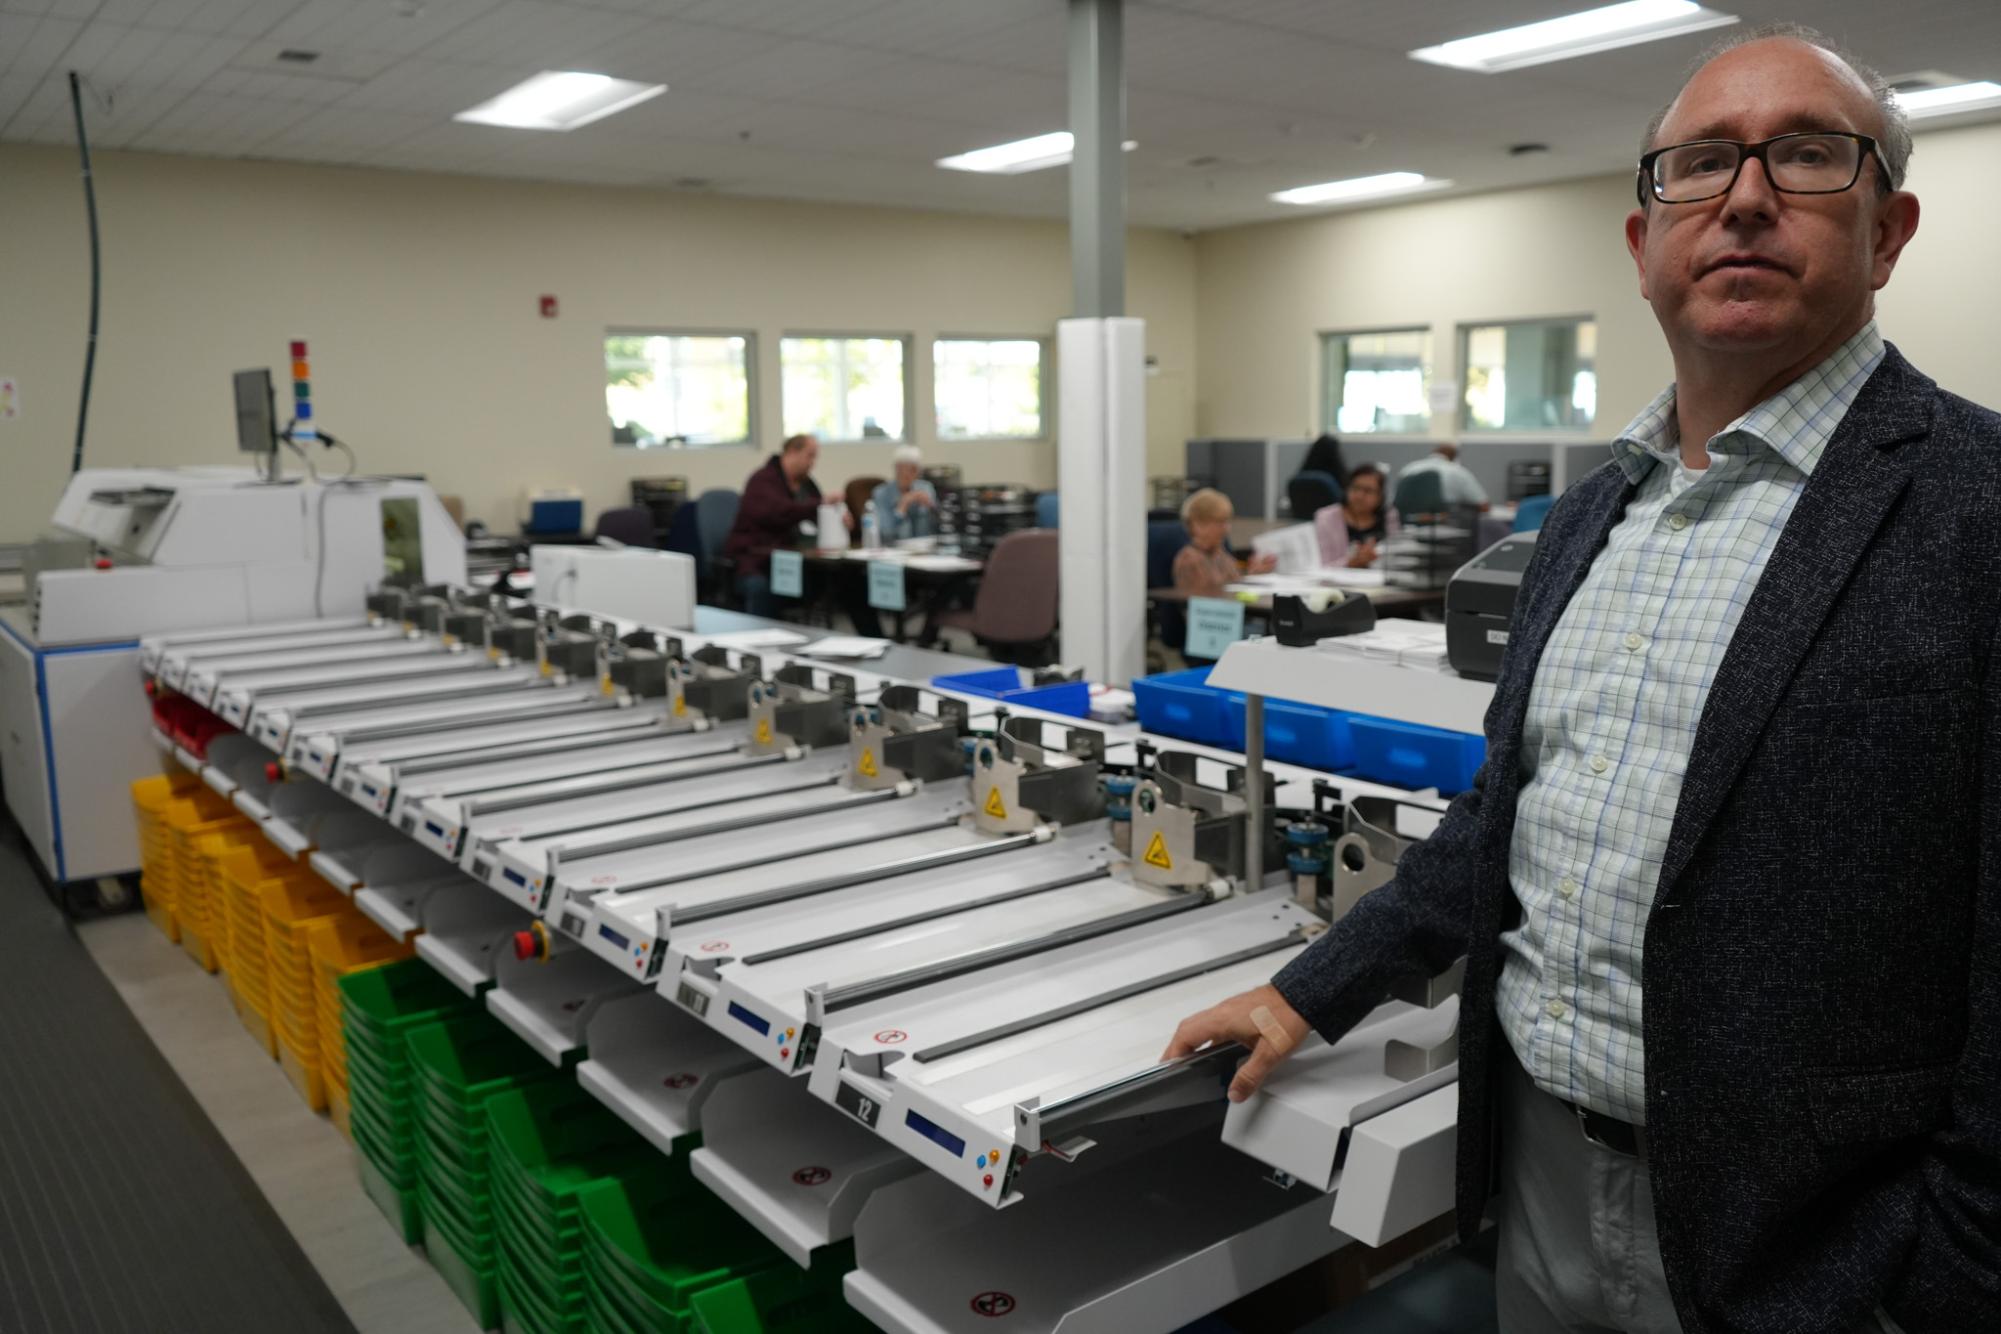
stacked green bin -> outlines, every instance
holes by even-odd
[[[499,1243],[499,1275],[505,1315],[503,1326],[513,1334],[582,1334],[585,1321],[579,1192],[609,1178],[649,1177],[684,1182],[684,1195],[699,1191],[682,1158],[665,1158],[576,1083],[560,1081],[493,1096],[487,1103],[494,1205]]]
[[[852,1264],[851,1246],[839,1247],[809,1271],[801,1270],[719,1200],[707,1194],[688,1194],[645,1177],[602,1182],[580,1192],[585,1328],[593,1334],[865,1334],[873,1328],[844,1303],[840,1281]]]
[[[498,1325],[500,1313],[497,1239],[486,1103],[492,1096],[556,1078],[558,1072],[493,1018],[475,1013],[412,1030],[407,1038],[415,1087],[417,1174],[427,1253],[438,1272],[485,1329]]]
[[[415,1086],[406,1041],[409,1032],[452,1016],[476,1013],[473,1002],[419,960],[412,959],[341,977],[339,981],[341,1013],[351,1097],[350,1129],[359,1153],[359,1172],[366,1192],[411,1245],[423,1240],[416,1152]]]

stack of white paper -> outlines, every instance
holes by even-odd
[[[1387,664],[1396,664],[1436,670],[1444,668],[1446,648],[1444,625],[1408,620],[1380,621],[1374,630],[1322,640],[1316,647],[1320,650]]]
[[[868,659],[882,656],[890,646],[890,641],[884,639],[850,636],[828,636],[796,650],[802,656],[850,659]]]

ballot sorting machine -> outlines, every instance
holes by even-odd
[[[1387,881],[1423,805],[1354,794],[1323,775],[1253,764],[898,681],[485,594],[439,587],[378,593],[364,618],[149,639],[140,653],[150,690],[181,692],[243,728],[198,757],[176,754],[420,954],[666,1152],[699,1130],[695,1171],[799,1262],[852,1238],[851,1301],[886,1329],[980,1329],[1000,1305],[1030,1329],[1169,1330],[1354,1239],[1377,1244],[1450,1209],[1455,994],[1452,979],[1418,979],[1332,1048],[1314,1039],[1249,1103],[1227,1108],[1220,1094],[1243,1051],[1231,1046],[1160,1059],[1179,1019],[1269,979],[1363,894]]]

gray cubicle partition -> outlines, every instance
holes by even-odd
[[[1210,439],[1186,441],[1186,473],[1226,493],[1239,517],[1289,517],[1285,493],[1287,484],[1300,465],[1311,442],[1300,440]],[[1508,466],[1513,463],[1537,463],[1549,466],[1552,489],[1558,492],[1610,458],[1609,444],[1496,441],[1474,439],[1462,440],[1458,460],[1472,472],[1496,503],[1508,498]],[[1379,463],[1392,475],[1434,451],[1435,441],[1352,434],[1341,441],[1342,457],[1350,468],[1365,462]]]

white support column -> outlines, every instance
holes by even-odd
[[[1060,532],[1061,661],[1084,668],[1092,681],[1123,684],[1144,673],[1145,623],[1145,518],[1144,323],[1137,318],[1068,318],[1058,324],[1059,473],[1062,513]]]

